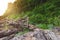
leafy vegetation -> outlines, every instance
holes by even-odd
[[[30,18],[29,23],[36,25],[40,26],[38,27],[45,29],[50,27],[46,27],[50,24],[56,26],[60,26],[60,0],[18,0],[12,5],[14,5],[13,8],[14,6],[13,10],[18,12],[15,12],[15,13],[20,15],[16,16],[15,15],[13,16],[12,14],[12,17],[10,15],[9,17],[13,18],[13,17],[16,18],[27,16]],[[10,12],[12,12],[11,10]]]

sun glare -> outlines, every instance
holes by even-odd
[[[0,0],[0,16],[2,16],[4,14],[8,7],[8,3],[14,3],[15,0]]]

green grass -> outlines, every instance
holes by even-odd
[[[46,29],[52,29],[54,27],[53,24],[39,24],[35,26],[39,27],[37,28]]]

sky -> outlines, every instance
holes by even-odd
[[[2,16],[4,14],[8,7],[8,3],[14,3],[15,0],[0,0],[0,16]]]

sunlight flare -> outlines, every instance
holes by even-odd
[[[14,3],[15,0],[0,0],[0,16],[2,16],[6,11],[8,7],[8,3]]]

